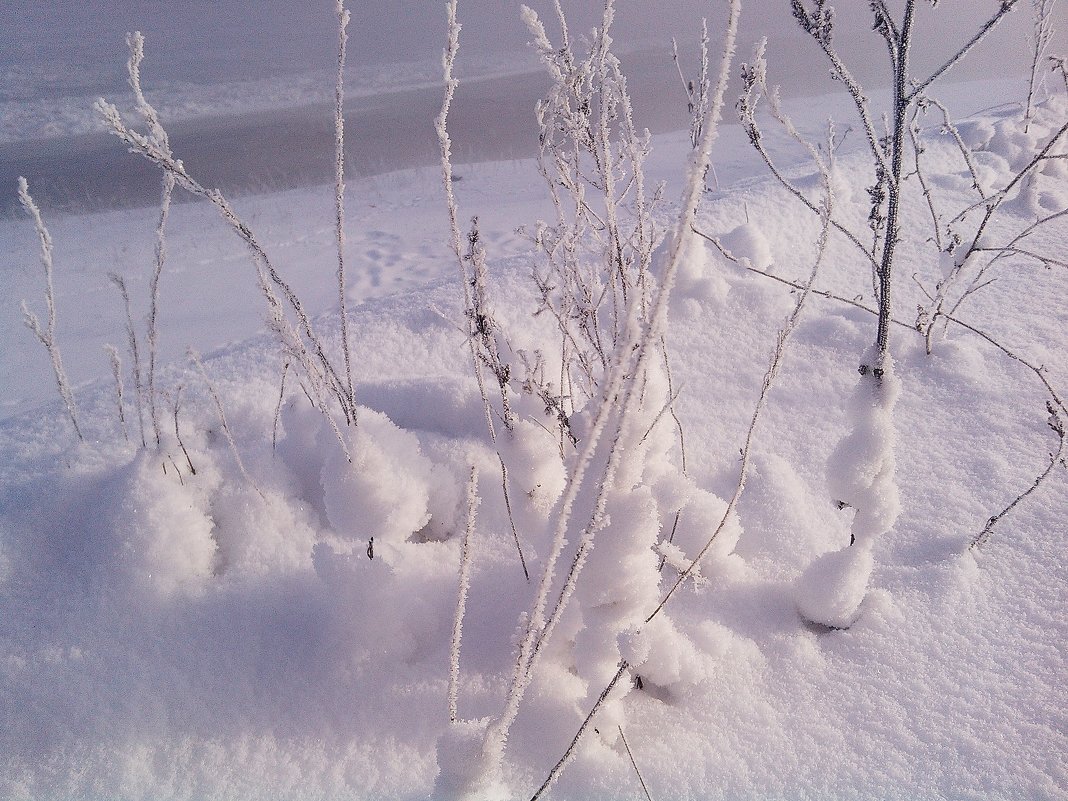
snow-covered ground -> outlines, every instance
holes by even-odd
[[[59,402],[47,354],[21,322],[20,299],[45,318],[37,239],[27,218],[0,220],[0,331],[0,726],[0,799],[369,799],[430,797],[462,760],[467,732],[500,714],[571,466],[591,421],[577,412],[578,445],[562,459],[542,404],[517,392],[517,433],[491,445],[464,335],[463,297],[437,168],[415,167],[347,181],[347,298],[360,426],[349,437],[351,465],[278,351],[247,250],[206,203],[180,203],[171,210],[159,313],[163,447],[141,447],[121,298],[106,273],[125,276],[143,353],[157,208],[44,215],[54,237],[58,336],[86,440],[79,443]],[[1057,799],[1068,793],[1066,671],[1068,495],[1063,464],[997,523],[982,549],[968,550],[986,524],[1035,482],[1059,444],[1047,405],[1052,396],[1030,365],[1039,366],[1059,399],[1068,398],[1068,221],[1057,218],[1028,237],[1025,250],[1050,258],[1006,257],[955,315],[988,337],[953,323],[928,354],[913,321],[948,266],[930,241],[930,213],[915,178],[909,180],[894,306],[892,349],[900,392],[893,414],[900,516],[872,546],[873,575],[853,625],[836,630],[805,621],[799,577],[817,557],[847,548],[854,512],[828,489],[837,445],[856,423],[857,367],[875,335],[874,315],[819,293],[810,296],[755,431],[749,479],[721,539],[644,636],[604,637],[602,629],[664,593],[708,538],[737,483],[742,446],[781,325],[796,303],[796,290],[746,266],[801,284],[812,270],[820,221],[770,177],[728,110],[697,225],[748,262],[730,262],[704,240],[685,265],[670,308],[667,340],[687,465],[671,417],[645,407],[650,433],[621,466],[639,477],[610,499],[608,522],[524,698],[505,750],[503,782],[512,798],[529,797],[562,754],[621,656],[633,665],[551,792],[559,799],[642,798],[637,768],[652,798]],[[536,257],[528,234],[554,211],[533,159],[460,164],[456,192],[462,215],[478,215],[495,316],[515,352],[560,347],[529,278]],[[303,302],[339,365],[332,186],[241,196],[234,205]],[[1068,104],[1056,97],[1023,135],[1019,77],[943,86],[987,190],[1003,184],[1023,156],[1064,124]],[[959,210],[976,197],[965,163],[931,114],[924,128],[928,175],[941,210]],[[1052,161],[1032,193],[1008,202],[985,236],[1002,244],[1036,216],[1068,207],[1068,172]],[[871,169],[856,130],[836,153],[836,212],[851,229],[864,232]],[[871,270],[844,238],[833,233],[815,289],[872,306]],[[668,185],[655,219],[662,234],[673,224],[690,146],[686,132],[656,135],[646,179]],[[481,499],[468,545],[470,578],[459,660],[458,725],[449,723],[450,650],[472,469]],[[803,129],[817,136],[826,117],[851,120],[848,98],[825,95],[786,103]],[[806,193],[819,193],[809,162],[770,123],[764,143]],[[116,344],[124,362],[125,425],[121,425],[104,345]],[[508,462],[511,512],[532,580],[524,580],[501,487],[500,455]],[[635,579],[658,565],[657,542],[671,537],[658,586]],[[203,373],[184,356],[190,347],[202,353]],[[563,557],[569,563],[579,538],[573,530]]]

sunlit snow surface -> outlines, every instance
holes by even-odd
[[[168,437],[179,385],[182,450],[141,451],[134,407],[125,405],[129,444],[119,427],[103,344],[125,345],[121,301],[105,273],[120,272],[130,284],[136,325],[143,326],[157,212],[153,208],[46,216],[55,238],[58,339],[73,380],[87,441],[78,445],[57,403],[47,355],[20,322],[19,299],[42,314],[43,285],[32,227],[21,217],[0,222],[4,392],[0,430],[0,797],[7,799],[369,799],[426,797],[435,785],[437,742],[448,726],[446,688],[466,476],[474,464],[482,489],[460,663],[459,712],[466,719],[497,713],[512,668],[517,621],[532,597],[517,559],[460,327],[462,292],[450,254],[438,172],[428,166],[348,181],[348,292],[362,442],[350,469],[290,375],[277,433],[273,426],[282,368],[247,253],[208,206],[182,203],[172,211],[160,319]],[[860,309],[813,295],[756,434],[752,474],[738,511],[734,552],[712,554],[699,584],[687,583],[669,610],[688,647],[645,654],[649,674],[671,678],[630,692],[588,736],[553,792],[563,799],[637,798],[642,792],[616,727],[620,725],[653,798],[1054,799],[1068,791],[1065,682],[1068,495],[1063,468],[1003,519],[982,551],[966,550],[987,519],[1032,484],[1056,445],[1038,378],[982,339],[952,326],[928,357],[918,334],[896,327],[892,345],[902,392],[894,410],[901,515],[874,544],[871,582],[852,627],[836,631],[805,622],[797,611],[796,581],[812,560],[848,545],[852,515],[828,491],[827,460],[849,429],[858,362],[874,335],[874,318]],[[730,497],[740,448],[778,330],[795,300],[789,288],[726,261],[709,248],[703,263],[686,272],[672,304],[669,341],[690,477],[703,491]],[[766,175],[737,126],[726,126],[714,153],[715,176],[700,215],[701,229],[730,243],[735,255],[793,281],[810,271],[818,221]],[[478,215],[491,266],[495,307],[516,348],[536,348],[548,322],[532,318],[531,245],[518,229],[552,213],[532,160],[461,165],[457,193],[463,215]],[[1006,259],[993,283],[960,308],[960,316],[1046,372],[1061,397],[1068,395],[1068,270]],[[323,186],[239,197],[234,204],[336,345],[332,189]],[[505,781],[515,797],[529,797],[567,745],[598,690],[547,660],[509,738]],[[990,106],[1023,93],[1019,80],[955,86],[947,95],[982,151],[983,176],[1007,175],[1017,108]],[[521,531],[535,531],[554,477],[533,432],[511,452]],[[942,265],[922,234],[903,241],[894,310],[910,324],[924,297],[910,273],[931,287]],[[834,238],[817,287],[870,304],[870,272],[843,240]],[[855,131],[837,156],[842,217],[863,230],[868,176]],[[948,142],[931,126],[927,139],[944,203],[963,205],[972,181]],[[676,199],[689,143],[684,133],[656,136],[649,172]],[[187,345],[201,350],[248,477],[238,468],[203,379],[183,358]],[[849,104],[829,97],[790,105],[810,132],[829,114],[847,120]],[[801,155],[769,131],[769,142],[800,186],[814,187]],[[1066,261],[1064,220],[1035,235],[1032,248]],[[905,230],[929,231],[927,205],[911,183]],[[1068,180],[1053,170],[1037,203],[1065,205]],[[692,556],[709,532],[682,525],[673,544]],[[993,237],[1017,227],[1035,208],[1022,200]],[[546,542],[526,542],[528,564],[537,574]],[[363,549],[373,535],[379,548],[372,562]]]

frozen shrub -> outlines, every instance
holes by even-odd
[[[665,456],[674,446],[673,415],[665,415],[673,402],[664,338],[671,293],[685,261],[702,251],[692,230],[721,108],[737,24],[738,2],[732,3],[722,66],[689,168],[679,218],[668,238],[659,271],[653,269],[653,251],[659,239],[650,211],[660,192],[646,193],[643,170],[650,135],[635,129],[625,79],[610,46],[615,4],[609,0],[583,54],[576,53],[560,3],[554,3],[561,44],[552,43],[540,18],[528,7],[521,13],[553,84],[537,108],[541,147],[539,162],[557,217],[552,223],[538,222],[532,238],[540,260],[533,273],[540,303],[538,311],[556,322],[560,344],[543,349],[559,356],[559,384],[524,382],[522,388],[545,400],[561,421],[560,454],[568,475],[550,520],[551,534],[531,610],[520,620],[518,653],[503,709],[484,726],[448,734],[439,741],[439,764],[461,757],[467,765],[443,764],[435,794],[448,798],[475,798],[498,784],[509,733],[527,693],[557,709],[554,726],[579,721],[583,695],[610,717],[620,714],[612,691],[629,666],[622,654],[645,653],[633,647],[635,633],[659,596],[659,558],[654,548],[667,518],[679,510],[661,508],[650,484],[668,473]],[[438,124],[455,255],[462,261],[444,118],[456,84],[450,73],[458,44],[454,1],[449,8],[449,38],[445,53],[446,99]],[[494,364],[492,349],[480,334],[482,320],[468,292],[469,344],[493,435],[492,411],[481,375],[481,363]],[[668,651],[685,641],[663,615],[651,628]],[[547,676],[570,675],[565,693],[542,694]],[[475,730],[483,732],[479,749],[469,741]],[[612,740],[620,726],[608,726],[603,736]],[[569,567],[562,565],[565,549],[574,554]],[[665,681],[683,675],[664,671]]]
[[[140,63],[143,56],[143,38],[135,33],[128,40],[131,53],[128,69],[131,86],[136,90],[138,111],[147,129],[142,133],[126,121],[116,106],[102,99],[96,101],[95,108],[110,132],[127,144],[131,151],[141,155],[160,169],[163,175],[163,203],[157,231],[157,261],[152,285],[153,301],[150,317],[150,350],[154,349],[155,319],[159,279],[165,258],[165,228],[172,189],[176,186],[212,204],[227,225],[248,247],[254,264],[256,281],[266,303],[268,327],[276,336],[285,361],[301,368],[306,392],[322,415],[329,421],[343,450],[347,447],[342,428],[356,425],[356,407],[350,379],[351,367],[346,349],[345,370],[339,371],[327,352],[327,346],[315,330],[303,303],[278,271],[255,235],[220,191],[205,187],[188,172],[183,162],[172,152],[167,134],[156,111],[140,92]],[[340,301],[344,306],[343,203],[338,199],[336,211],[339,255],[338,278]],[[340,74],[344,62],[345,28],[349,19],[342,3],[338,3],[339,27],[339,82],[337,104],[341,105]],[[339,157],[337,194],[343,194],[343,163]],[[159,439],[158,413],[152,410],[153,424]],[[342,144],[343,130],[337,122],[336,141]],[[151,400],[153,379],[151,365],[148,390]]]
[[[1025,187],[1025,180],[1068,127],[1064,127],[1043,147],[1030,143],[1021,147],[1022,167],[1004,188],[987,197],[966,148],[943,107],[931,98],[931,87],[980,43],[1016,7],[1018,0],[991,3],[991,14],[985,23],[936,69],[924,75],[915,75],[910,59],[912,48],[924,32],[916,27],[917,0],[906,0],[898,14],[885,2],[870,2],[872,29],[886,46],[892,97],[882,112],[883,126],[875,125],[880,114],[836,48],[837,20],[834,8],[825,0],[790,0],[794,19],[828,60],[833,78],[841,82],[851,97],[870,153],[874,183],[868,188],[871,247],[862,242],[862,236],[831,217],[833,227],[859,249],[871,266],[873,289],[879,306],[874,345],[864,353],[850,414],[850,432],[832,456],[828,470],[829,491],[841,503],[854,511],[851,543],[846,552],[821,556],[802,574],[797,587],[797,603],[803,616],[828,626],[849,626],[859,607],[872,566],[871,553],[876,539],[892,529],[900,508],[894,477],[893,408],[900,390],[890,350],[890,332],[893,316],[891,298],[896,279],[898,246],[907,232],[902,227],[907,156],[912,155],[917,177],[929,207],[937,246],[955,254],[949,272],[930,295],[934,312],[921,308],[919,327],[926,327],[929,345],[933,326],[946,307],[946,292],[959,278],[969,260],[984,247],[979,244],[989,221],[1010,192]],[[957,138],[981,199],[974,207],[986,210],[971,237],[964,237],[955,228],[969,210],[948,223],[944,245],[942,226],[924,171],[917,116],[930,107],[941,107],[948,128]],[[766,63],[761,48],[755,66],[744,71],[746,91],[739,106],[751,142],[780,182],[813,212],[818,210],[797,185],[786,179],[765,150],[755,115],[754,88],[761,87],[777,120],[777,93],[766,89]],[[1006,141],[1005,148],[1015,150],[1017,141]]]

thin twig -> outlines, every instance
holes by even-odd
[[[833,75],[843,83],[855,105],[871,152],[877,167],[888,171],[890,167],[885,150],[872,118],[868,99],[861,86],[844,63],[832,45],[833,9],[824,9],[822,1],[818,5],[818,11],[811,14],[804,9],[801,0],[791,0],[794,15],[805,31],[810,34],[832,66]]]
[[[687,458],[684,428],[675,408],[673,399],[668,407],[675,424],[679,439],[681,467],[682,474],[687,475]],[[681,391],[681,387],[676,393],[673,380],[666,340],[666,336],[662,336],[660,345],[664,358],[664,367],[669,398],[675,399]]]
[[[675,513],[672,527],[668,537],[663,541],[668,544],[672,544],[681,518],[682,510],[680,509]],[[658,566],[658,572],[662,572],[666,562],[667,557],[665,552],[661,549],[661,557]]]
[[[529,583],[530,577],[513,514],[510,499],[508,484],[508,473],[505,461],[498,451],[498,457],[501,469],[502,485],[503,495],[510,527],[517,550],[525,580]]]
[[[21,306],[25,323],[44,346],[50,357],[58,390],[79,441],[84,440],[79,424],[75,398],[65,371],[56,337],[56,311],[53,281],[53,245],[50,233],[45,225],[39,208],[29,193],[28,184],[25,178],[20,176],[18,180],[18,196],[23,209],[32,217],[41,247],[40,259],[45,273],[45,298],[48,315],[47,326],[43,329],[37,316],[31,312],[24,300]]]
[[[932,190],[927,180],[921,164],[921,155],[924,151],[920,141],[920,137],[916,118],[921,107],[917,105],[912,119],[908,127],[908,131],[913,148],[914,164],[914,174],[918,179],[930,213],[934,235],[935,250],[940,253],[943,249],[939,216],[936,209]]]
[[[213,383],[208,376],[199,354],[189,347],[187,351],[189,357],[196,367],[207,387],[210,396],[215,404],[219,417],[221,426],[229,445],[233,456],[241,474],[261,497],[266,501],[266,497],[247,471],[236,445],[234,437],[227,421],[223,405]]]
[[[174,175],[165,171],[161,183],[161,199],[160,212],[157,225],[157,239],[155,249],[156,262],[150,284],[150,305],[147,335],[149,351],[148,380],[148,388],[150,415],[158,447],[161,443],[161,426],[156,402],[157,394],[155,382],[158,335],[158,316],[160,292],[160,284],[166,259],[166,229],[175,183]]]
[[[285,391],[285,382],[290,363],[286,360],[283,365],[280,382],[279,394],[273,417],[272,436],[272,452],[276,451],[277,443],[277,437]]]
[[[910,103],[935,81],[949,70],[974,48],[1001,20],[1016,4],[1019,0],[1000,0],[1001,4],[999,9],[993,17],[985,23],[975,35],[960,50],[937,69],[925,80],[915,85],[905,98],[906,102]]]
[[[606,687],[601,693],[584,720],[564,753],[553,767],[541,785],[532,796],[530,801],[537,801],[543,794],[556,780],[563,769],[570,760],[579,742],[589,726],[592,720],[630,665],[624,660],[619,663],[617,671]]]
[[[963,158],[973,181],[973,186],[984,201],[986,197],[973,159],[971,150],[965,143],[957,127],[953,122],[948,109],[940,100],[925,95],[919,102],[934,105],[941,112],[943,119],[942,130],[950,134]]]
[[[634,756],[624,733],[621,725],[617,725],[618,730],[631,764],[640,783],[647,801],[652,801],[652,798],[636,763]]]
[[[118,415],[125,441],[129,442],[129,435],[125,417],[124,406],[124,391],[122,377],[122,371],[121,360],[117,350],[112,344],[105,344],[104,348],[109,358],[116,390],[116,398]]]
[[[992,252],[1007,255],[1018,255],[1027,257],[1035,260],[1047,266],[1055,266],[1068,268],[1068,262],[1053,258],[1049,256],[1043,255],[1027,249],[1015,247],[1006,246],[1004,247],[978,247],[973,250],[976,252]]]
[[[180,399],[183,386],[179,384],[176,389],[175,393],[173,413],[175,436],[178,443],[186,459],[191,474],[195,476],[197,472],[191,461],[189,454],[184,444],[180,434],[179,421],[179,413]]]
[[[458,718],[458,699],[459,667],[462,627],[470,584],[471,557],[470,544],[475,525],[476,514],[479,501],[477,490],[477,470],[472,466],[467,489],[467,516],[461,548],[457,601],[450,644],[450,661],[448,691],[448,701],[450,722],[456,722]]]
[[[996,524],[1041,485],[1049,476],[1058,464],[1066,467],[1065,451],[1068,444],[1065,434],[1064,425],[1059,416],[1053,409],[1052,405],[1048,405],[1053,419],[1049,425],[1058,435],[1058,447],[1056,453],[1050,455],[1050,462],[1043,471],[1028,488],[1014,499],[1002,510],[989,518],[984,528],[972,541],[969,546],[969,550],[981,548],[989,539]]]
[[[351,18],[350,12],[344,7],[344,0],[337,0],[336,9],[338,20],[338,51],[335,93],[335,204],[336,239],[338,259],[337,281],[338,287],[340,324],[346,376],[346,387],[350,408],[355,410],[356,406],[352,375],[351,352],[347,314],[345,265],[344,254],[345,237],[344,226],[345,217],[344,196],[345,192],[344,173],[344,70],[346,58],[347,28]]]
[[[107,276],[118,289],[123,300],[126,319],[126,329],[128,345],[131,357],[134,382],[136,408],[138,415],[139,430],[142,447],[147,447],[142,396],[144,391],[142,382],[138,344],[132,318],[130,299],[124,279],[116,273],[110,271]]]

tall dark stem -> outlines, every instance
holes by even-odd
[[[899,235],[899,217],[904,150],[906,145],[908,108],[911,104],[908,82],[908,60],[915,5],[914,0],[909,0],[899,34],[895,36],[888,30],[887,37],[894,72],[893,103],[893,127],[891,142],[890,165],[891,173],[887,182],[888,205],[883,251],[878,273],[879,283],[879,310],[877,340],[878,360],[882,361],[888,351],[891,320],[891,280],[894,254]]]

